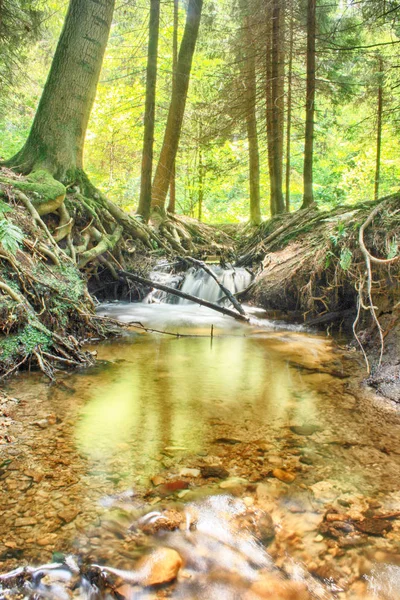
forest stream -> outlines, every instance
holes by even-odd
[[[247,325],[192,304],[133,304],[117,302],[101,305],[99,312],[127,322],[137,321],[150,328],[181,334],[181,337],[129,328],[123,338],[89,347],[98,354],[98,365],[80,372],[59,374],[57,384],[51,386],[40,373],[21,373],[7,385],[8,403],[2,407],[0,459],[1,499],[0,598],[166,598],[306,600],[335,598],[397,600],[400,596],[400,441],[398,437],[399,415],[361,389],[362,365],[356,355],[342,350],[329,338],[293,326],[267,320],[261,310],[251,309],[252,321]]]

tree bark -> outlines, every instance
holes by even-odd
[[[282,48],[283,44],[281,28],[282,15],[281,0],[274,0],[272,16],[272,113],[273,135],[273,155],[275,186],[275,209],[277,214],[283,213],[285,209],[284,204],[282,186],[283,140],[283,80],[282,76],[283,66],[283,53]]]
[[[302,208],[305,208],[314,203],[313,190],[313,159],[314,137],[314,117],[315,113],[316,69],[316,0],[308,0],[307,13],[307,73],[306,96],[306,114],[305,137],[304,162],[304,171],[303,175],[304,189]]]
[[[270,191],[270,215],[273,216],[276,214],[275,196],[275,181],[274,168],[273,151],[274,141],[273,118],[272,76],[272,11],[270,7],[267,7],[266,12],[267,33],[266,34],[266,124],[267,138],[268,160],[269,173]]]
[[[148,53],[146,84],[146,95],[144,125],[144,136],[142,160],[140,196],[138,212],[147,224],[150,216],[151,200],[154,133],[157,71],[158,44],[159,32],[160,6],[160,0],[150,0],[150,13],[149,30]]]
[[[268,157],[270,188],[270,210],[271,216],[284,212],[285,208],[282,189],[283,175],[283,151],[284,109],[284,49],[283,29],[284,13],[281,0],[273,0],[268,7],[266,16],[267,24],[266,67],[266,112]]]
[[[153,182],[152,197],[152,209],[162,214],[165,212],[165,202],[170,182],[171,174],[178,148],[184,114],[189,83],[192,62],[200,24],[203,0],[189,0],[186,23],[178,57],[175,83],[173,87],[166,128],[162,147]]]
[[[255,48],[251,29],[250,8],[248,0],[242,0],[241,5],[244,19],[245,39],[245,54],[243,66],[243,77],[245,89],[245,104],[247,133],[249,152],[249,179],[250,201],[250,222],[255,225],[259,225],[261,221],[260,198],[260,168],[258,138],[256,110],[256,71]]]
[[[110,30],[115,0],[71,0],[63,28],[30,133],[24,146],[7,164],[22,173],[26,174],[39,169],[48,170],[58,181],[67,182],[76,169],[82,169],[84,140],[90,114],[94,101],[103,58]]]
[[[291,164],[291,137],[292,115],[292,90],[293,68],[293,57],[294,33],[293,4],[291,5],[290,20],[289,58],[288,69],[287,116],[286,139],[286,162],[285,185],[285,206],[286,212],[290,212],[290,196]]]
[[[381,57],[379,60],[379,78],[380,76],[378,91],[377,118],[377,128],[376,151],[375,181],[374,190],[374,199],[378,200],[379,196],[381,161],[382,137],[382,125],[383,103],[383,83],[382,79],[383,65],[383,61]]]
[[[199,127],[200,131],[199,149],[198,172],[198,219],[201,223],[203,212],[204,190],[204,167],[203,160],[202,135],[202,127],[201,122]]]
[[[176,79],[176,74],[178,55],[178,38],[179,16],[179,0],[174,0],[174,8],[173,31],[173,68],[172,87],[174,87]],[[172,168],[170,186],[169,197],[168,212],[174,214],[176,209],[176,160],[175,158]]]

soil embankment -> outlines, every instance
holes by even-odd
[[[357,346],[364,352],[370,375],[369,382],[388,398],[400,402],[400,261],[398,257],[398,243],[400,228],[400,197],[396,195],[380,201],[340,207],[332,211],[322,212],[314,208],[275,218],[263,224],[256,230],[247,230],[239,245],[239,264],[243,266],[258,266],[259,270],[254,284],[248,292],[247,300],[270,311],[277,311],[282,315],[326,328],[341,327],[350,332],[353,330]]]

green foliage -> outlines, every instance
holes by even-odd
[[[12,211],[11,207],[0,198],[0,215],[4,215],[4,214]]]
[[[30,354],[39,346],[46,351],[50,348],[51,342],[51,334],[43,332],[43,327],[37,328],[34,323],[28,323],[21,331],[16,334],[5,337],[0,340],[0,357],[2,361],[8,360],[21,354]]]
[[[399,245],[396,237],[394,237],[391,242],[389,246],[389,250],[387,258],[390,259],[392,259],[396,257],[398,253],[399,247]]]
[[[376,18],[384,12],[385,0],[353,2],[336,2],[318,4],[318,59],[314,168],[315,199],[322,209],[329,209],[341,203],[354,203],[373,197],[376,153],[377,86],[384,85],[384,120],[383,125],[380,196],[396,191],[400,178],[400,156],[398,111],[400,88],[398,81],[397,56],[392,45],[348,51],[351,47],[398,42],[400,35],[400,11],[395,11],[386,18]],[[203,164],[203,219],[215,223],[245,221],[248,217],[249,198],[248,179],[248,150],[240,80],[240,47],[236,44],[243,26],[237,4],[224,0],[205,2],[202,24],[194,58],[181,141],[176,164],[178,212],[194,216],[198,214],[200,191],[200,150]],[[124,2],[117,7],[85,145],[85,167],[93,181],[114,201],[128,211],[134,212],[137,206],[140,182],[147,43],[148,13],[142,2]],[[39,44],[35,44],[28,33],[32,46],[20,46],[28,59],[29,69],[20,63],[21,83],[12,87],[12,98],[2,91],[0,95],[0,149],[5,159],[22,147],[31,124],[68,3],[61,0],[4,0],[3,7],[15,7],[14,16],[18,20],[22,10],[49,11]],[[290,192],[292,211],[301,206],[304,141],[305,55],[306,0],[294,0],[295,30],[291,174]],[[154,157],[157,162],[162,141],[172,85],[172,56],[173,2],[162,3],[156,112]],[[265,120],[265,59],[262,29],[265,4],[257,0],[250,0],[250,4],[259,15],[256,43],[258,88],[257,92],[262,214],[268,218],[269,185]],[[36,186],[41,181],[31,181],[32,186],[25,190],[39,193],[36,201],[46,200],[48,193]],[[182,38],[185,16],[185,3],[181,2],[179,14],[179,39]],[[15,30],[20,38],[25,36],[23,19]],[[384,62],[383,72],[379,67],[380,56]]]
[[[347,234],[345,226],[343,223],[340,223],[337,228],[337,229],[336,233],[335,233],[330,236],[330,240],[333,245],[336,246],[340,243],[340,241],[347,237]]]
[[[352,253],[349,248],[345,247],[346,248],[343,248],[340,254],[340,264],[341,268],[345,271],[348,271],[352,263]]]
[[[14,255],[15,255],[24,237],[24,234],[21,229],[6,218],[2,218],[0,221],[0,243],[4,249]]]

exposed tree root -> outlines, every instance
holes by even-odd
[[[58,368],[92,364],[93,358],[90,353],[84,352],[74,338],[85,339],[104,337],[111,331],[116,332],[117,324],[97,319],[94,310],[94,305],[87,288],[100,290],[100,297],[128,297],[138,300],[144,292],[142,286],[126,280],[121,281],[120,271],[132,269],[145,276],[159,256],[185,255],[190,252],[201,256],[212,245],[212,252],[222,255],[231,253],[232,239],[217,230],[184,218],[172,216],[160,221],[156,227],[146,225],[140,219],[128,214],[114,204],[92,185],[84,172],[78,170],[69,174],[70,179],[67,186],[55,180],[50,173],[40,170],[23,177],[4,167],[0,172],[0,195],[13,209],[2,216],[22,231],[23,245],[15,257],[0,246],[0,377],[9,375],[22,366],[37,366],[52,381]]]
[[[245,229],[239,247],[239,264],[258,266],[261,271],[246,297],[265,308],[303,315],[305,321],[325,323],[324,315],[336,315],[335,321],[340,324],[340,313],[351,328],[352,319],[354,335],[364,355],[368,370],[378,370],[385,361],[387,339],[398,339],[400,326],[397,304],[400,291],[400,256],[395,256],[400,230],[400,197],[395,195],[379,201],[337,208],[329,213],[318,211],[315,207],[289,215],[279,216],[257,228]],[[387,324],[391,318],[396,321],[387,335]],[[389,341],[389,350],[397,344]],[[370,227],[374,219],[374,228]]]

